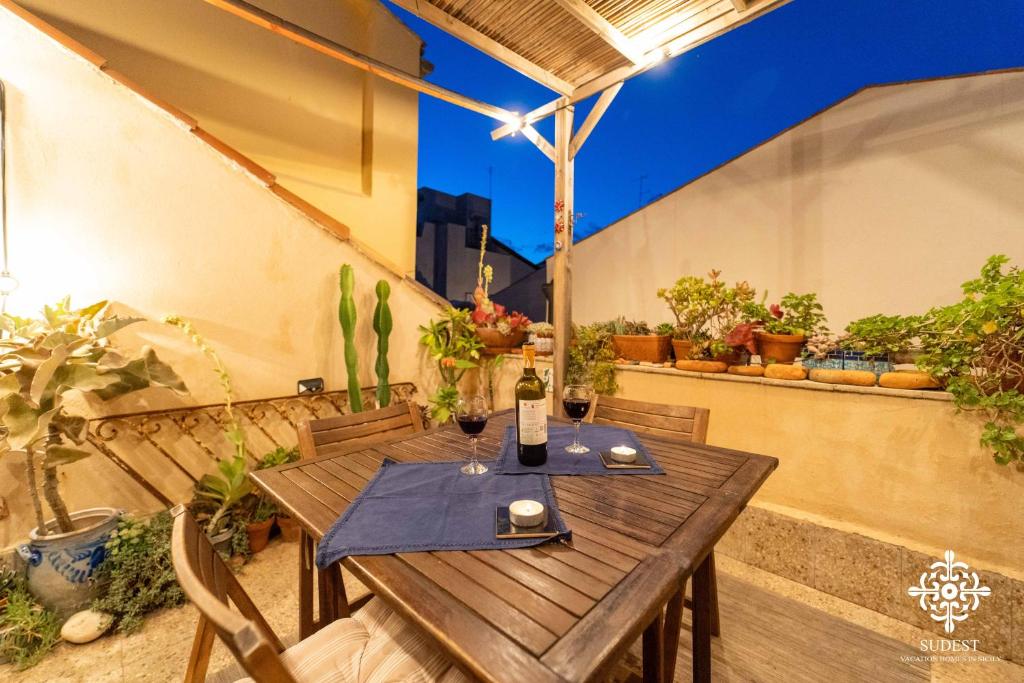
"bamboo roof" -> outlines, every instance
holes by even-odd
[[[666,58],[676,56],[786,3],[789,0],[390,0],[397,5],[470,44],[574,101],[584,98],[643,71]]]

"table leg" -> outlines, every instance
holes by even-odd
[[[643,673],[643,683],[666,683],[664,676],[665,671],[664,650],[664,612],[659,609],[657,615],[643,633],[642,655]]]
[[[709,555],[698,567],[692,578],[693,605],[692,644],[692,666],[694,683],[711,683],[711,634],[712,570],[712,561]]]
[[[300,532],[299,547],[299,639],[306,639],[314,632],[313,612],[314,545],[312,539],[303,528]]]
[[[710,596],[709,600],[710,608],[710,631],[712,636],[720,637],[721,633],[718,595],[717,576],[714,549],[708,556],[710,576]]]
[[[664,639],[663,643],[664,651],[664,683],[673,683],[680,633],[682,612],[684,607],[685,591],[685,581],[680,590],[669,601],[665,610]]]

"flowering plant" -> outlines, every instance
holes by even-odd
[[[477,306],[471,315],[471,320],[476,327],[495,328],[504,335],[510,334],[520,329],[526,329],[531,323],[530,319],[521,313],[513,311],[509,313],[505,306],[484,298]]]
[[[810,336],[827,331],[826,320],[822,307],[813,293],[799,295],[790,292],[781,299],[781,303],[765,306],[764,302],[747,302],[743,307],[744,321],[758,324],[758,328],[768,333]]]

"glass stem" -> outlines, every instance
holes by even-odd
[[[472,444],[472,459],[471,464],[475,467],[478,462],[478,452],[477,448],[478,442],[478,437],[475,436],[471,438]]]
[[[577,448],[580,446],[580,433],[581,421],[577,420],[574,420],[575,434],[574,443],[574,447]]]

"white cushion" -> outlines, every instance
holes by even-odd
[[[281,658],[299,683],[468,683],[468,679],[452,664],[446,656],[414,628],[377,599],[372,599],[351,618],[337,620],[321,629],[308,638],[285,650]],[[251,683],[252,679],[246,678],[237,683]]]

